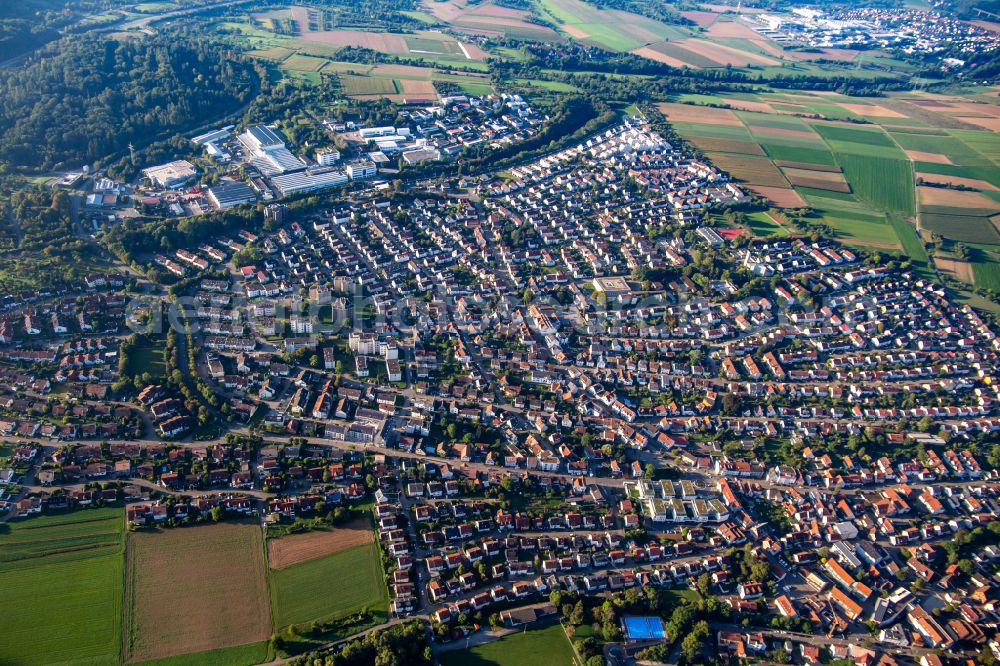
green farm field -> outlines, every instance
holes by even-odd
[[[378,549],[375,543],[357,546],[281,569],[269,571],[269,583],[274,626],[279,629],[291,625],[314,621],[323,622],[341,618],[366,608],[372,611],[388,612],[388,595]]]
[[[881,210],[908,215],[913,215],[915,197],[911,165],[909,161],[851,154],[838,154],[837,159],[847,181],[858,198],[871,203]]]
[[[343,74],[339,76],[345,94],[350,95],[374,95],[395,94],[399,92],[393,79],[366,77]]]
[[[0,532],[0,584],[7,610],[0,638],[0,663],[16,665],[47,664],[119,664],[122,618],[124,517],[121,509],[99,509],[82,512],[33,518],[5,524]]]

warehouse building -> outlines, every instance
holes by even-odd
[[[270,177],[270,182],[283,197],[296,193],[317,190],[344,184],[348,181],[348,177],[341,171],[328,170],[330,171],[309,171],[278,175]]]
[[[284,139],[276,129],[270,126],[259,125],[249,129],[238,137],[239,141],[249,153],[250,163],[266,175],[273,175],[286,173],[304,169],[306,164],[287,149]]]
[[[253,190],[245,183],[241,181],[226,180],[222,180],[216,185],[214,185],[208,189],[208,198],[213,205],[220,209],[226,209],[238,205],[255,202],[257,197]]]

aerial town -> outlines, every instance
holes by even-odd
[[[942,54],[946,56],[941,62],[944,67],[961,68],[970,56],[981,53],[991,53],[1000,48],[1000,37],[994,32],[939,13],[890,8],[868,7],[830,11],[809,7],[796,7],[785,13],[763,13],[754,15],[747,20],[753,29],[781,44],[820,48],[827,47],[868,50],[880,48],[912,55]]]
[[[0,432],[14,444],[2,478],[4,508],[14,517],[123,503],[130,529],[259,515],[265,526],[316,519],[319,512],[371,501],[394,617],[427,616],[441,639],[470,628],[473,614],[498,614],[497,626],[515,628],[561,612],[552,595],[624,595],[638,611],[635,590],[661,589],[717,598],[710,625],[718,651],[737,659],[765,659],[777,649],[798,663],[820,663],[822,657],[870,663],[941,663],[940,653],[975,655],[988,648],[998,600],[998,484],[994,368],[999,342],[992,327],[970,307],[951,303],[939,286],[825,240],[754,240],[708,213],[749,199],[722,171],[673,147],[643,117],[631,117],[609,130],[476,185],[476,199],[439,193],[396,201],[376,191],[296,220],[280,202],[267,203],[268,232],[246,230],[149,260],[181,280],[160,296],[127,273],[90,276],[80,293],[6,302],[0,330],[4,385]],[[202,145],[248,162],[276,188],[293,187],[284,166],[300,163],[271,128],[257,126],[238,136],[218,131]],[[614,619],[604,635],[634,652],[655,649],[669,629],[648,610]],[[251,184],[223,180],[206,195],[220,209],[257,198]],[[163,318],[182,322],[168,331],[158,376],[137,368]],[[192,175],[182,164],[147,169],[145,177],[169,189]],[[340,171],[291,173],[304,184]],[[170,380],[179,367],[194,368],[192,382]],[[688,268],[711,263],[715,278]]]

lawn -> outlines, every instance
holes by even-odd
[[[148,372],[153,380],[165,377],[166,367],[163,352],[165,347],[161,338],[155,338],[144,335],[136,335],[136,342],[129,355],[127,371],[129,376],[134,377]]]
[[[755,236],[761,237],[774,236],[785,236],[789,234],[788,230],[784,227],[776,223],[767,213],[760,211],[748,213],[747,218],[748,225]]]
[[[124,519],[120,509],[102,509],[28,519],[4,525],[0,535],[0,584],[7,610],[0,635],[0,664],[114,664],[119,662],[123,584],[122,548]],[[55,632],[44,628],[59,628]]]
[[[366,608],[372,611],[388,611],[388,595],[378,549],[374,543],[358,546],[292,566],[269,572],[270,595],[274,626],[279,629],[294,624],[302,624],[313,621],[323,622],[342,618]]]
[[[557,624],[544,629],[515,633],[496,641],[477,646],[471,649],[443,652],[439,654],[442,666],[561,666],[577,663],[573,650],[561,625]]]

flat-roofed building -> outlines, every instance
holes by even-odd
[[[347,175],[352,180],[356,180],[374,177],[377,172],[377,167],[373,162],[367,161],[361,161],[347,166]]]
[[[255,202],[257,197],[254,191],[244,182],[224,179],[217,184],[212,186],[208,190],[208,199],[216,208],[225,209],[238,205]]]
[[[300,172],[271,176],[270,181],[282,196],[286,196],[300,192],[318,190],[343,184],[348,182],[348,177],[341,171],[329,171],[317,172]]]
[[[193,179],[197,174],[197,170],[194,165],[185,160],[178,160],[169,163],[144,169],[143,173],[155,186],[163,188],[174,188],[179,187]]]
[[[306,164],[287,149],[284,139],[276,129],[270,126],[260,125],[250,128],[237,138],[250,154],[250,163],[266,175],[279,174],[304,169]]]

